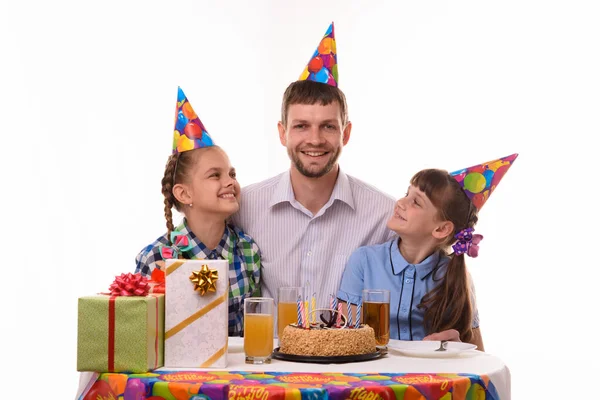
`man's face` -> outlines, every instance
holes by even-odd
[[[317,178],[324,176],[335,167],[343,146],[348,143],[352,124],[348,123],[345,128],[342,123],[339,104],[335,101],[328,105],[319,105],[293,104],[289,106],[287,118],[287,126],[278,125],[281,144],[286,147],[291,161],[297,170],[306,177]]]

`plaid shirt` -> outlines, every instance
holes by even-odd
[[[260,250],[251,237],[235,226],[227,224],[223,236],[215,249],[211,251],[200,241],[188,227],[184,218],[183,223],[175,229],[180,232],[187,235],[193,247],[189,251],[183,252],[182,259],[223,259],[229,261],[229,330],[229,336],[239,336],[243,330],[243,302],[245,298],[260,294],[259,286],[261,273]],[[144,249],[137,255],[135,273],[139,272],[144,276],[150,277],[152,270],[156,268],[164,269],[164,261],[160,253],[160,245],[171,245],[166,233]]]

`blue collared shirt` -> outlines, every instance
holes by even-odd
[[[377,245],[360,247],[351,255],[344,272],[337,297],[353,304],[358,304],[362,301],[362,289],[385,289],[390,290],[390,338],[404,340],[421,340],[432,332],[426,332],[423,322],[424,310],[416,307],[421,303],[423,296],[435,288],[445,273],[450,258],[437,252],[432,254],[420,263],[415,265],[407,262],[401,254],[398,247],[398,237],[385,243]],[[473,296],[473,328],[479,327],[478,313]]]

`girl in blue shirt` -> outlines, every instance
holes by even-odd
[[[483,351],[483,344],[473,286],[465,264],[465,255],[476,257],[481,236],[473,234],[474,227],[478,219],[478,212],[516,157],[517,154],[451,173],[436,169],[428,169],[418,172],[411,180],[405,197],[398,200],[386,226],[400,236],[386,243],[358,248],[350,257],[345,269],[337,296],[340,300],[355,305],[361,303],[362,289],[386,289],[390,291],[390,338],[404,340],[460,340],[474,344]]]

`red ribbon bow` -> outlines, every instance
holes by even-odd
[[[127,273],[129,274],[122,274],[116,277],[114,281],[109,287],[110,295],[115,296],[146,296],[149,292],[150,286],[147,278],[143,277],[139,274]]]
[[[155,268],[151,274],[151,279],[149,283],[151,286],[150,293],[165,294],[165,273],[162,269]]]

